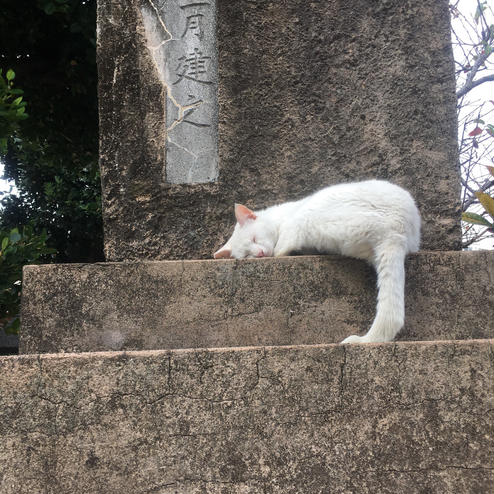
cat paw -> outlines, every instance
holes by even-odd
[[[349,344],[360,343],[364,343],[366,342],[365,337],[363,337],[356,335],[351,335],[343,340],[340,344]]]

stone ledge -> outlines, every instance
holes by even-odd
[[[494,449],[491,413],[494,405],[492,352],[493,340],[461,342],[402,342],[379,345],[280,347],[236,349],[123,352],[7,357],[0,358],[0,434],[2,438],[0,490],[4,494],[99,492],[108,494],[156,492],[162,494],[236,493],[309,494],[320,492],[399,493],[416,494],[425,492],[488,493],[494,488],[492,460]]]
[[[334,256],[301,256],[245,260],[175,261],[28,266],[24,271],[22,326],[20,341],[20,353],[51,353],[108,350],[128,350],[269,345],[317,344],[338,342],[350,334],[365,333],[373,319],[375,311],[375,277],[372,269],[362,261]],[[494,276],[494,259],[490,251],[478,252],[423,252],[410,256],[407,262],[406,326],[399,335],[399,340],[426,340],[488,338],[492,336],[494,292],[492,288]]]

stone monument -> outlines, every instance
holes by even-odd
[[[98,43],[101,119],[101,158],[106,253],[109,263],[33,266],[24,267],[20,356],[0,358],[0,490],[1,494],[74,493],[238,494],[391,493],[421,494],[425,492],[488,493],[494,489],[492,413],[494,406],[492,321],[494,258],[488,252],[457,252],[460,237],[454,87],[447,0],[326,0],[99,0]],[[301,196],[326,184],[375,176],[390,179],[414,192],[424,219],[423,251],[407,257],[406,324],[395,343],[334,345],[350,334],[366,331],[374,315],[375,277],[371,268],[360,260],[327,255],[235,260],[189,260],[209,256],[231,229],[233,200],[254,207]]]
[[[304,0],[257,1],[247,0],[106,0],[99,3],[98,60],[101,140],[100,144],[106,260],[207,258],[226,239],[233,222],[233,202],[242,202],[255,209],[304,196],[326,185],[374,177],[391,180],[413,192],[423,216],[423,248],[427,250],[457,250],[460,244],[459,183],[457,171],[456,98],[447,0],[433,2],[390,0],[364,2],[360,0],[312,2]]]

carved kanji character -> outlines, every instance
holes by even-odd
[[[186,17],[186,25],[184,31],[181,36],[182,39],[189,31],[194,33],[201,41],[204,33],[203,29],[202,22],[204,15],[199,12],[199,8],[205,6],[209,6],[210,4],[206,2],[195,2],[193,3],[187,4],[180,7],[182,9],[187,12],[188,11],[192,13]]]
[[[194,48],[194,52],[186,55],[179,58],[179,64],[176,70],[176,75],[180,77],[172,84],[175,85],[182,81],[184,78],[203,84],[212,84],[212,81],[203,80],[200,76],[207,73],[207,62],[211,57],[203,55],[201,51],[197,48]]]
[[[197,108],[191,108],[184,111],[184,116],[182,122],[187,123],[197,127],[210,127],[211,125],[209,124],[197,122],[190,120],[190,118],[192,114]]]

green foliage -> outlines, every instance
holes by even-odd
[[[490,233],[494,233],[494,198],[488,194],[484,192],[479,191],[474,193],[485,211],[484,215],[482,215],[467,211],[462,213],[462,221],[471,224],[480,225],[486,227]],[[491,176],[494,176],[494,167],[487,166],[487,168]],[[485,216],[486,214],[490,216],[490,222]]]
[[[66,14],[69,9],[69,5],[67,0],[57,0],[53,1],[49,0],[38,0],[37,2],[39,7],[42,8],[45,13],[49,15],[56,13],[62,13]]]
[[[0,19],[0,61],[6,73],[0,70],[0,157],[5,165],[5,178],[15,181],[19,194],[5,194],[0,203],[0,327],[15,333],[19,326],[19,306],[22,283],[22,265],[40,262],[65,261],[102,261],[102,228],[97,145],[98,141],[95,50],[95,0],[34,0],[30,2],[8,2],[3,4]],[[29,103],[30,119],[26,115],[24,97]],[[14,88],[14,79],[23,89]],[[29,225],[22,228],[16,225]]]
[[[46,246],[47,236],[45,231],[38,235],[33,232],[32,226],[25,226],[20,232],[18,228],[7,231],[0,231],[0,327],[8,333],[16,333],[19,328],[19,321],[20,297],[22,282],[22,266],[26,264],[34,264],[47,259],[47,256],[54,254],[55,250]]]
[[[15,182],[19,194],[5,196],[0,203],[0,228],[11,229],[18,225],[31,224],[37,232],[46,230],[49,244],[57,250],[56,260],[60,262],[103,260],[102,224],[100,198],[100,179],[98,165],[98,140],[97,85],[95,39],[96,0],[34,0],[30,2],[7,2],[2,8],[0,19],[0,63],[16,72],[16,82],[23,88],[25,98],[29,103],[29,118],[8,134],[8,151],[4,153],[5,177]]]
[[[491,223],[485,218],[483,216],[476,213],[468,212],[463,212],[462,215],[462,221],[466,222],[467,223],[479,225],[489,227],[487,228],[492,228],[493,224]]]
[[[7,151],[7,141],[9,136],[13,134],[18,128],[19,122],[29,117],[25,112],[26,102],[23,101],[23,90],[13,87],[13,81],[15,77],[15,72],[11,69],[7,70],[5,79],[2,74],[2,69],[0,69],[0,155],[4,155]]]
[[[479,22],[479,20],[482,14],[487,8],[487,1],[482,1],[484,2],[478,2],[478,5],[474,15],[474,20],[477,25]]]

